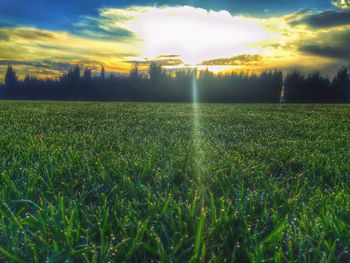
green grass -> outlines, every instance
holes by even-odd
[[[248,262],[350,262],[350,105],[200,105],[196,116],[191,104],[91,103],[32,102],[0,102],[0,262],[147,262],[151,261],[174,262]]]

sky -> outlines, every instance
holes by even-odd
[[[253,71],[257,72],[267,69],[321,71],[331,75],[341,66],[350,64],[350,0],[189,0],[161,1],[139,0],[135,1],[123,0],[30,0],[0,0],[0,83],[9,64],[13,65],[19,76],[23,78],[27,74],[36,75],[42,78],[56,77],[75,65],[89,68],[97,72],[102,64],[108,72],[127,73],[135,63],[144,68],[153,60],[171,71],[188,67],[207,68],[215,72],[228,71]]]

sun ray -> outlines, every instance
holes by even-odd
[[[199,187],[202,188],[202,183],[203,159],[203,149],[202,145],[201,126],[200,109],[198,89],[197,78],[197,70],[195,69],[192,74],[192,103],[193,125],[193,138],[194,160],[194,175]]]

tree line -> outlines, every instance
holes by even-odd
[[[40,79],[27,75],[23,81],[19,81],[13,67],[9,64],[5,77],[5,83],[2,87],[1,97],[8,99],[50,99],[73,100],[100,100],[123,101],[153,101],[176,102],[192,102],[192,95],[193,82],[195,78],[198,91],[198,100],[202,102],[279,102],[281,98],[281,91],[287,102],[348,102],[350,98],[350,70],[346,67],[341,68],[332,80],[318,72],[307,74],[297,70],[290,71],[284,78],[282,72],[277,70],[268,70],[259,74],[251,73],[214,74],[208,70],[199,71],[195,69],[178,71],[174,73],[170,73],[155,63],[151,63],[147,74],[141,73],[136,65],[127,76],[118,76],[114,74],[106,75],[103,65],[99,76],[93,76],[91,69],[82,70],[78,65],[65,73],[57,80],[51,79]]]

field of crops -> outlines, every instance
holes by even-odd
[[[145,262],[155,261],[170,262],[248,262],[350,262],[350,105],[214,105],[118,103],[0,102],[0,262]]]

